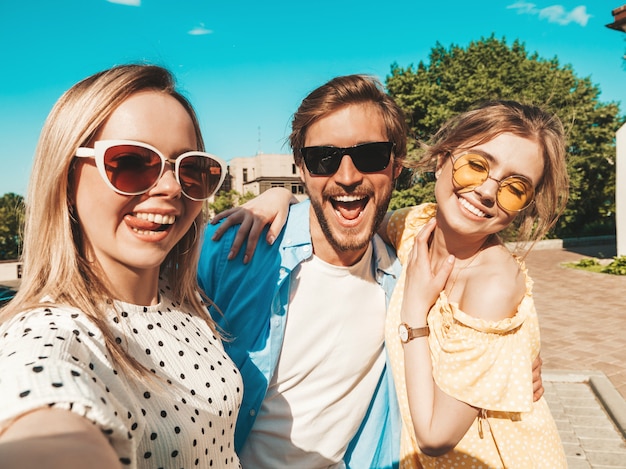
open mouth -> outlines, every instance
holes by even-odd
[[[341,196],[331,197],[330,201],[335,211],[341,218],[352,221],[358,219],[364,212],[369,200],[369,196],[357,195],[343,195]]]
[[[139,213],[135,212],[126,216],[125,219],[132,230],[140,234],[147,234],[165,231],[173,225],[176,220],[175,215],[166,215],[151,213]]]
[[[461,205],[472,214],[482,218],[491,218],[492,216],[487,214],[473,205],[468,201],[462,197],[458,197],[459,200]]]

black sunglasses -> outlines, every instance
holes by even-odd
[[[391,142],[371,142],[344,148],[329,146],[314,146],[301,148],[300,151],[304,159],[305,164],[308,170],[312,175],[329,176],[333,174],[338,170],[344,155],[349,155],[357,170],[363,173],[370,173],[382,171],[388,166],[393,148],[395,144]]]

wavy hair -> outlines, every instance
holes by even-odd
[[[198,150],[205,150],[196,113],[187,99],[176,90],[174,76],[166,69],[156,65],[129,64],[114,67],[83,79],[64,93],[54,105],[44,124],[36,150],[26,201],[25,232],[22,258],[24,269],[20,287],[16,296],[0,313],[0,320],[4,321],[17,313],[42,305],[65,304],[82,310],[102,331],[111,356],[124,370],[145,376],[147,371],[117,343],[105,323],[104,312],[111,307],[112,294],[99,267],[87,261],[81,243],[80,230],[71,206],[71,177],[76,149],[90,143],[115,109],[131,95],[147,90],[165,93],[177,99],[188,113],[194,126]],[[212,330],[216,328],[199,296],[196,277],[199,254],[198,246],[205,220],[202,210],[188,231],[168,254],[160,269],[160,275],[168,282],[177,301],[187,304],[207,321]]]
[[[336,77],[311,92],[302,102],[292,119],[292,131],[289,137],[289,142],[293,152],[296,165],[301,166],[302,162],[301,149],[304,145],[308,128],[317,121],[340,109],[350,105],[361,104],[371,104],[379,110],[385,123],[387,138],[395,144],[394,151],[394,162],[401,163],[406,157],[406,149],[408,129],[403,111],[385,91],[380,81],[373,76],[356,74]]]
[[[521,241],[536,241],[544,237],[549,230],[554,225],[565,208],[568,199],[569,181],[566,163],[565,134],[561,119],[537,106],[514,101],[500,100],[485,102],[476,108],[457,115],[441,127],[428,144],[422,145],[424,152],[423,158],[409,166],[420,169],[432,169],[436,164],[440,165],[455,152],[468,150],[474,146],[486,143],[501,134],[508,133],[535,141],[539,146],[544,165],[543,174],[535,189],[535,202],[519,214],[515,221]]]

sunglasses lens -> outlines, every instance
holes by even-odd
[[[306,147],[301,150],[305,164],[310,173],[314,175],[330,175],[334,173],[338,170],[342,157],[343,156],[338,148],[325,146],[316,146],[314,147]]]
[[[511,211],[519,211],[524,209],[532,202],[534,195],[534,191],[530,181],[520,177],[513,176],[503,180],[500,184],[497,195],[497,202],[504,210]]]
[[[479,186],[487,180],[489,173],[489,167],[487,162],[481,155],[467,154],[461,156],[454,162],[453,171],[453,178],[454,182],[463,188],[471,188]]]
[[[386,142],[374,142],[376,143],[371,143],[359,145],[348,151],[357,169],[361,172],[370,173],[384,170],[389,164],[393,144]]]
[[[534,189],[532,183],[524,177],[520,176],[511,176],[499,182],[497,197],[497,203],[504,210],[513,212],[522,210],[528,206],[532,201],[534,197]],[[453,181],[462,189],[471,190],[483,184],[489,177],[489,165],[487,161],[483,156],[476,154],[464,154],[454,161],[453,168]]]
[[[183,156],[179,164],[179,181],[183,191],[189,198],[197,200],[202,200],[211,196],[219,187],[222,174],[222,168],[218,161],[206,156],[194,155]]]
[[[105,171],[109,180],[114,187],[121,192],[129,194],[135,194],[147,191],[151,187],[156,183],[161,174],[163,163],[159,155],[150,149],[134,145],[117,145],[108,148],[105,152],[104,157],[104,161]]]
[[[347,148],[343,148],[327,146],[322,146],[306,147],[301,149],[302,154],[307,168],[311,174],[328,176],[333,174],[338,170],[344,155],[349,155],[358,171],[365,173],[377,172],[385,169],[388,165],[390,160],[393,143],[389,142],[374,142]]]

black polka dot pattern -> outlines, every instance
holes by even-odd
[[[188,312],[168,296],[169,289],[161,288],[161,304],[153,307],[138,306],[115,302],[117,312],[111,310],[108,324],[116,341],[129,349],[130,354],[151,372],[151,376],[140,380],[126,375],[111,362],[101,332],[85,315],[70,308],[44,308],[25,313],[0,326],[0,395],[4,398],[0,410],[0,421],[18,416],[44,404],[78,413],[96,424],[115,449],[123,467],[150,468],[240,468],[234,449],[234,429],[243,391],[240,374],[224,351],[222,345],[202,318]]]

